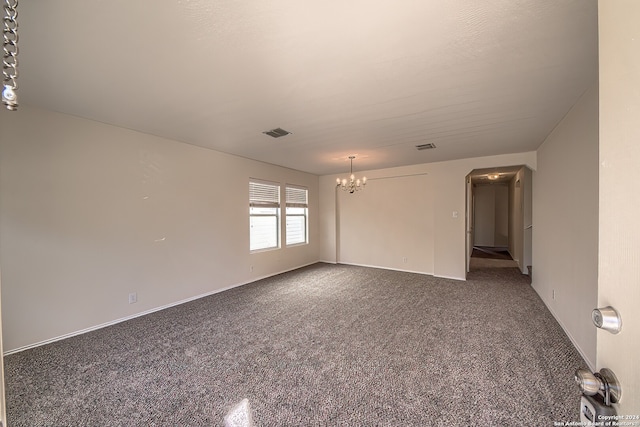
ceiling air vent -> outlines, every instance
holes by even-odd
[[[270,136],[274,138],[277,138],[288,135],[292,133],[281,128],[277,128],[268,131],[262,132],[265,134]]]
[[[425,144],[417,145],[415,146],[417,150],[423,150],[432,149],[436,148],[435,144],[431,143],[427,143]]]

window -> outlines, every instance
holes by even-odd
[[[279,184],[256,181],[249,181],[250,207],[250,250],[253,251],[265,249],[279,248],[280,222],[280,188]]]
[[[308,242],[308,189],[300,187],[286,186],[286,244],[289,245],[299,244]]]

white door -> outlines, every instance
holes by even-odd
[[[465,217],[466,225],[466,272],[468,273],[470,270],[470,262],[474,244],[473,239],[473,220],[474,216],[473,207],[473,185],[471,181],[471,174],[466,176],[466,213]]]
[[[637,184],[640,180],[640,24],[640,2],[636,0],[608,0],[599,2],[599,104],[600,112],[599,239],[598,303],[600,307],[611,305],[619,311],[622,319],[622,330],[617,336],[599,329],[597,337],[597,369],[608,368],[615,373],[622,386],[622,397],[618,410],[619,415],[640,416],[640,368],[638,362],[640,351],[640,251],[640,196],[637,190]],[[633,424],[628,425],[640,425],[640,420],[622,420]]]
[[[3,358],[2,335],[1,310],[1,295],[0,297],[0,422],[0,426],[6,426],[6,410],[5,401],[4,378],[4,367]],[[1,283],[0,285],[0,296],[1,294]]]

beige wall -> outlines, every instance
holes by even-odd
[[[17,113],[1,112],[0,179],[0,261],[2,265],[2,308],[5,351],[9,351],[114,321],[318,261],[318,177],[104,124],[22,106]],[[310,193],[310,244],[278,250],[249,254],[248,183],[250,177],[278,182],[308,186]],[[137,291],[138,303],[128,304],[128,294]]]
[[[636,0],[609,0],[599,2],[600,100],[600,199],[599,207],[600,249],[598,292],[598,307],[612,305],[620,312],[624,329],[616,336],[599,329],[597,349],[597,368],[611,368],[621,382],[623,392],[619,414],[640,415],[640,369],[637,364],[640,351],[640,247],[640,222],[638,218],[640,206],[636,185],[640,180],[640,54],[640,3]]]
[[[528,266],[532,266],[532,250],[533,220],[533,172],[528,168],[523,168],[524,174],[522,186],[523,190],[523,254],[521,260],[520,266],[523,273],[528,273]]]
[[[590,313],[595,306],[597,298],[598,262],[598,89],[596,83],[582,97],[548,137],[538,151],[538,167],[533,176],[533,286],[590,365],[595,367],[596,353],[596,333],[591,321]]]
[[[509,251],[513,259],[517,262],[519,267],[523,274],[528,274],[528,266],[532,265],[532,220],[532,171],[528,168],[522,167],[516,174],[509,183]]]
[[[497,247],[507,247],[509,234],[509,193],[507,184],[489,184],[485,185],[477,185],[474,189],[475,203],[474,240],[474,244],[478,246]]]
[[[517,262],[522,271],[523,239],[523,193],[523,184],[524,168],[521,168],[511,180],[508,185],[509,189],[509,251],[513,259]]]
[[[483,246],[494,247],[496,232],[496,195],[494,187],[486,185],[476,185],[474,189],[474,217],[473,221],[474,227],[474,244],[478,246]]]
[[[320,258],[328,262],[338,262],[412,271],[463,280],[466,276],[465,257],[465,176],[474,169],[525,164],[535,169],[535,152],[531,152],[425,164],[361,172],[370,179],[365,191],[349,194],[335,189],[336,175],[320,177],[320,198],[322,213]]]
[[[494,247],[508,247],[508,239],[509,231],[508,227],[509,215],[509,196],[508,185],[498,185],[495,189],[495,226]]]

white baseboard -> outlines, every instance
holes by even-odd
[[[128,316],[76,331],[58,336],[45,340],[6,351],[2,354],[6,356],[37,347],[48,344],[68,338],[90,332],[110,326],[129,320],[189,302],[215,294],[261,280],[284,273],[302,268],[322,261],[315,261],[303,265],[259,277],[240,283],[234,284],[230,286],[202,294],[164,305],[147,310]]]

